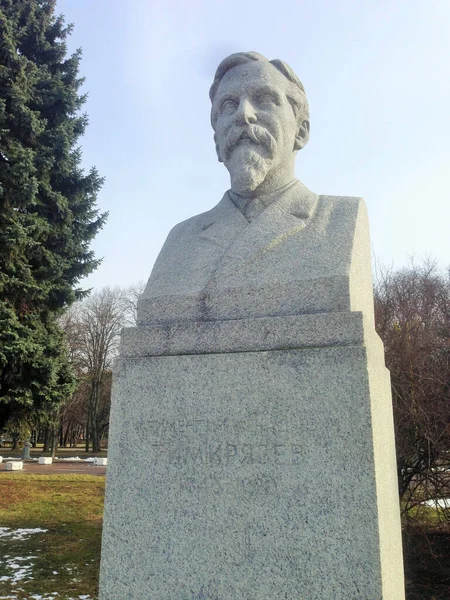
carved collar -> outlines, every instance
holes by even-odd
[[[246,218],[250,222],[258,216],[270,205],[275,201],[280,200],[298,181],[294,179],[283,187],[270,194],[259,196],[255,198],[245,198],[230,190],[228,192],[229,197]]]

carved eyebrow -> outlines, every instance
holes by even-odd
[[[233,94],[228,91],[224,90],[221,96],[218,92],[217,92],[212,102],[211,111],[211,123],[214,130],[218,115],[221,111],[222,104],[227,100],[232,100],[238,103],[241,101],[238,96]],[[263,85],[251,91],[251,96],[260,95],[266,93],[271,94],[279,105],[281,103],[282,93],[279,92],[274,88],[268,85]],[[298,103],[290,98],[288,94],[285,94],[292,107],[295,115],[297,113]]]
[[[231,100],[238,103],[239,101],[239,99],[235,96],[233,94],[227,93],[223,95],[223,96],[219,98],[219,102],[217,103],[221,106],[225,101]]]
[[[222,94],[224,95],[217,98],[217,102],[213,103],[215,104],[215,110],[213,107],[213,112],[221,111],[223,106],[225,102],[230,100],[238,104],[239,104],[239,99],[235,96],[234,95],[227,92],[227,93]]]
[[[259,95],[268,94],[272,96],[280,103],[281,97],[280,93],[276,90],[276,89],[266,85],[262,86],[253,92],[253,95]]]

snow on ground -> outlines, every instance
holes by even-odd
[[[43,596],[38,594],[33,594],[29,596],[29,600],[56,600],[59,595],[57,592],[55,592],[48,595]],[[87,595],[81,595],[77,597],[72,597],[67,600],[92,600],[91,596]],[[17,600],[19,596],[0,596],[0,600]]]
[[[32,572],[34,564],[31,560],[37,558],[37,556],[30,556],[26,557],[5,555],[0,560],[1,571],[6,575],[0,575],[0,587],[3,581],[12,584],[25,584],[33,580]],[[0,539],[4,539],[8,541],[20,541],[28,539],[31,535],[48,531],[47,529],[38,528],[28,529],[23,528],[13,529],[6,527],[0,527]],[[59,593],[55,592],[46,595],[34,594],[30,594],[27,600],[57,600]],[[92,600],[91,596],[87,595],[82,595],[71,598],[67,600]],[[9,595],[7,596],[0,596],[0,600],[18,600],[18,595]]]
[[[83,459],[77,456],[78,457],[67,457],[61,458],[55,457],[54,461],[55,460],[62,461],[73,461],[88,462],[92,462],[96,459],[93,457],[88,457],[90,458]]]
[[[25,564],[20,564],[25,561],[27,562],[38,556],[30,556],[28,557],[14,557],[0,562],[0,564],[4,564],[5,571],[12,573],[9,575],[0,576],[0,582],[8,582],[15,584],[25,579],[29,581],[33,579],[32,572],[33,563]]]
[[[439,508],[450,509],[450,498],[442,498],[438,499],[433,499],[423,502],[423,504],[434,508]]]
[[[56,457],[52,460],[59,461],[93,462],[95,459],[95,457],[81,458],[77,456],[73,457]],[[10,461],[16,461],[23,460],[17,457],[3,457],[3,462]],[[26,460],[31,461],[38,461],[38,458],[36,458],[32,457],[32,458]],[[2,600],[2,598],[0,595],[0,600]]]
[[[32,535],[38,533],[42,533],[48,531],[47,529],[36,528],[32,529],[18,529],[12,530],[7,527],[0,527],[0,538],[6,538],[13,541],[23,540]]]
[[[43,596],[38,594],[31,594],[28,600],[56,600],[59,595],[57,592],[55,592],[48,595]],[[91,596],[87,595],[81,595],[77,597],[72,597],[67,600],[92,600]],[[0,596],[0,600],[17,600],[18,596]]]

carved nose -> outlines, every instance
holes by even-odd
[[[246,124],[255,123],[257,119],[256,120],[256,115],[253,107],[251,103],[247,100],[243,100],[240,104],[238,111],[237,119],[240,124]]]

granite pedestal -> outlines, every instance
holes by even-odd
[[[101,574],[101,600],[400,600],[404,597],[389,375],[385,368],[381,342],[360,311],[202,323],[170,324],[125,330],[120,357],[115,370]]]

